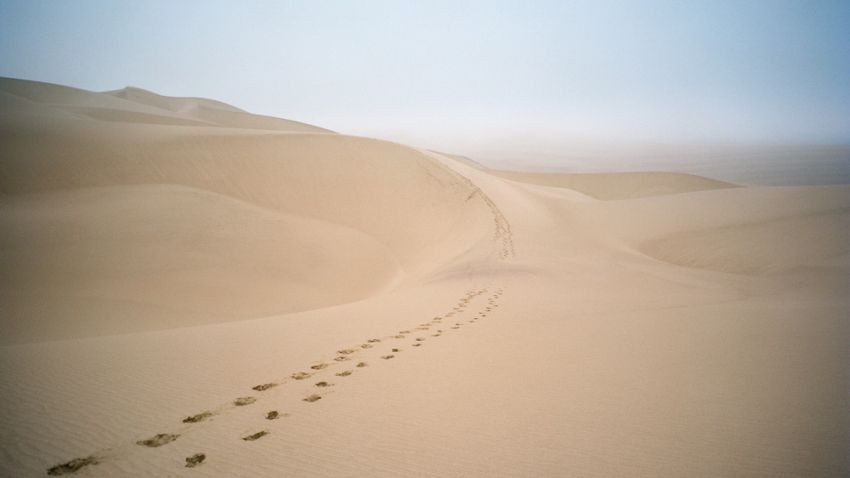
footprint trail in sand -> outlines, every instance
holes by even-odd
[[[434,317],[427,322],[386,336],[369,338],[359,345],[351,347],[338,349],[332,363],[320,359],[307,367],[312,372],[298,371],[292,373],[286,378],[253,386],[251,390],[265,394],[274,392],[285,393],[285,387],[280,387],[290,380],[300,381],[334,372],[335,377],[346,378],[355,374],[354,368],[333,372],[333,368],[350,360],[355,355],[360,359],[354,367],[359,368],[367,367],[369,358],[393,359],[404,353],[402,348],[389,345],[382,349],[381,345],[387,342],[407,339],[414,330],[424,332],[433,331],[437,332],[429,335],[434,339],[440,337],[446,332],[442,329],[435,329],[446,319],[471,312],[470,307],[478,297],[488,292],[486,288],[469,291],[463,296],[443,315]],[[191,432],[199,426],[209,422],[209,418],[235,408],[251,406],[261,399],[253,396],[237,397],[228,404],[216,408],[216,412],[207,410],[186,417],[181,422],[188,425],[178,433],[161,433],[149,438],[136,441],[136,445],[154,448],[164,446]],[[49,475],[61,475],[75,473],[86,466],[95,465],[115,456],[120,447],[112,449],[111,453],[102,452],[56,465],[47,470]],[[468,323],[474,323],[487,317],[487,313],[498,306],[498,301],[505,292],[501,287],[487,297],[486,304],[479,309]],[[186,467],[195,467],[201,465],[208,456],[203,453],[197,453],[186,458]],[[244,441],[249,442],[255,441],[271,433],[269,429],[239,437]],[[325,392],[307,394],[301,401],[312,404],[324,399]],[[276,420],[290,415],[273,410],[264,415],[267,420]],[[317,389],[328,390],[335,385],[327,380],[319,380],[314,385]],[[427,340],[425,336],[418,335],[413,338],[412,347],[422,347]],[[451,329],[456,330],[461,329],[461,322],[455,322]]]

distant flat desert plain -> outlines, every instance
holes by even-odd
[[[492,169],[467,159],[380,140],[346,135],[294,121],[256,115],[214,100],[167,97],[134,87],[99,93],[35,81],[0,80],[0,476],[184,477],[845,477],[850,470],[850,185],[809,185],[786,175],[778,187],[674,172],[547,173]]]

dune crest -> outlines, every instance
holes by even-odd
[[[210,100],[167,98],[137,88],[98,93],[16,80],[3,80],[0,90],[39,106],[24,105],[6,111],[1,149],[0,190],[9,196],[0,209],[6,231],[3,267],[6,343],[138,331],[250,318],[322,307],[364,298],[403,280],[417,280],[488,237],[486,205],[473,195],[473,189],[442,165],[415,149],[381,141],[326,133],[320,128],[302,128],[299,123],[273,119],[282,132],[257,134],[269,127],[268,120]],[[43,107],[77,115],[54,115],[51,122],[30,121],[43,113]],[[139,121],[139,115],[150,115],[153,108],[170,121]],[[116,102],[131,103],[127,110],[117,110]],[[78,317],[55,324],[56,316]],[[174,115],[193,124],[176,125]],[[215,125],[198,127],[215,119]]]

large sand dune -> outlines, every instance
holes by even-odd
[[[850,186],[746,187],[692,175],[661,173],[578,175],[494,171],[450,156],[249,113],[213,100],[165,97],[136,88],[101,93],[5,78],[0,81],[0,437],[0,475],[34,476],[75,471],[78,476],[842,476],[849,474],[850,404],[847,400],[850,326]],[[198,466],[186,467],[197,453],[205,456]]]

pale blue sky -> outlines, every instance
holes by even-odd
[[[398,139],[423,146],[462,151],[471,144],[497,140],[550,141],[578,138],[597,140],[811,142],[850,142],[850,1],[562,1],[542,2],[329,1],[225,2],[201,1],[0,1],[0,75],[53,82],[99,91],[134,85],[164,94],[212,97],[254,112],[296,119],[345,132]]]

